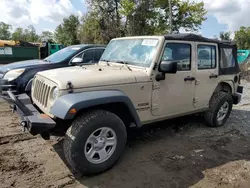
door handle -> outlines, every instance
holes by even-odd
[[[208,77],[211,79],[212,78],[218,78],[218,75],[214,74],[212,74]]]
[[[189,77],[185,77],[184,80],[185,81],[194,81],[195,79],[195,77],[193,77],[187,76]]]

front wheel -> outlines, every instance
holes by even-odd
[[[213,95],[210,101],[209,107],[210,109],[206,112],[205,113],[205,119],[208,125],[209,126],[214,127],[218,127],[224,125],[228,118],[232,110],[233,103],[233,99],[231,95],[225,92],[218,92]]]
[[[66,137],[64,143],[64,148],[65,156],[67,160],[74,170],[81,172],[84,175],[91,175],[100,173],[107,170],[113,166],[117,161],[120,157],[124,149],[126,144],[127,136],[126,128],[124,124],[120,118],[114,114],[110,112],[102,110],[95,110],[87,113],[80,116],[73,122],[71,127],[67,130]]]

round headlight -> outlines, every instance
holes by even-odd
[[[52,100],[56,100],[58,98],[59,92],[58,88],[56,86],[52,91]]]

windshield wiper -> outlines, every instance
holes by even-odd
[[[46,59],[42,60],[46,62],[52,62]]]
[[[115,63],[119,63],[124,65],[124,67],[128,69],[129,71],[133,71],[132,70],[128,65],[128,62],[122,61],[115,61]]]

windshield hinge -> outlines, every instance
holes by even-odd
[[[157,63],[155,63],[153,69],[154,70],[156,70],[158,66]]]

